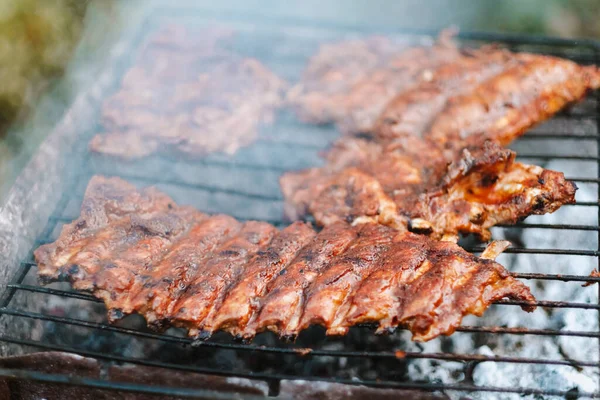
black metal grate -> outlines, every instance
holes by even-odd
[[[316,328],[295,344],[282,343],[267,335],[253,344],[236,343],[224,336],[207,342],[195,343],[175,331],[159,334],[146,330],[139,322],[110,325],[98,317],[103,312],[99,300],[88,294],[71,291],[64,285],[39,286],[35,279],[35,264],[31,256],[19,265],[0,302],[1,319],[28,321],[43,333],[25,338],[22,332],[8,332],[0,336],[0,340],[32,349],[68,351],[114,363],[129,363],[219,375],[243,377],[268,381],[271,385],[271,394],[276,396],[279,381],[285,379],[313,380],[379,387],[419,389],[427,391],[495,392],[540,395],[572,396],[573,392],[550,390],[540,388],[477,386],[472,379],[474,366],[483,362],[554,365],[600,369],[599,361],[530,358],[511,356],[492,356],[470,353],[411,351],[398,353],[389,338],[374,338],[369,328],[355,328],[347,338],[329,340]],[[282,197],[278,190],[276,177],[285,171],[307,167],[319,163],[317,153],[337,136],[334,128],[302,125],[284,112],[273,127],[265,131],[258,142],[232,157],[214,155],[200,161],[175,161],[162,157],[155,157],[137,164],[119,163],[85,155],[89,135],[82,136],[80,147],[81,163],[73,166],[78,171],[70,189],[66,191],[36,245],[53,241],[60,227],[78,216],[78,206],[89,178],[94,174],[118,175],[141,186],[156,185],[181,203],[194,202],[202,211],[228,213],[240,219],[260,219],[282,226]],[[539,130],[525,136],[521,142],[576,141],[583,146],[596,146],[596,155],[562,154],[558,145],[556,154],[520,153],[520,158],[537,163],[555,160],[578,163],[598,173],[595,177],[572,177],[577,183],[597,186],[600,201],[600,97],[597,93],[586,100],[586,105],[560,115],[566,127],[559,130]],[[289,79],[296,79],[307,58],[321,41],[331,40],[331,34],[324,39],[318,34],[308,37],[286,31],[281,20],[261,30],[252,31],[240,46]],[[598,63],[600,47],[592,43],[544,38],[508,37],[484,34],[462,34],[464,42],[500,41],[515,49],[555,54],[584,63]],[[64,376],[0,370],[0,376],[4,376],[140,392],[190,396],[210,396],[202,391],[118,383],[90,379],[70,380]],[[567,331],[552,327],[542,328],[491,326],[461,326],[456,334],[485,338],[502,335],[559,336],[587,338],[591,349],[600,338],[600,331]],[[450,384],[409,381],[406,372],[407,365],[417,359],[438,360],[442,369],[445,362],[458,362],[464,365],[463,383]],[[157,356],[156,352],[132,356],[110,344],[121,340],[128,344],[175,354],[210,355],[217,359],[224,354],[234,354],[242,367],[215,364]],[[22,309],[15,297],[31,295],[37,304],[51,302],[56,298],[72,299],[84,309],[95,310],[85,319],[70,314],[60,315],[44,309]],[[596,224],[552,224],[540,221],[496,228],[521,232],[527,229],[545,229],[549,234],[562,235],[570,231],[585,231],[600,238],[600,226]],[[515,245],[505,252],[511,254],[570,255],[575,264],[580,256],[600,258],[600,248],[586,249],[528,248]],[[398,372],[366,377],[348,374],[331,366],[346,363],[366,363],[365,359],[372,363],[381,362]],[[534,281],[546,281],[600,283],[600,278],[574,274],[567,275],[546,273],[513,272],[514,277]],[[600,315],[600,304],[541,299],[536,303],[543,308],[574,308]],[[582,120],[595,124],[595,133],[571,133],[568,127]],[[318,25],[316,31],[327,30],[339,36],[357,29]],[[595,207],[600,221],[599,201],[579,201],[570,207]],[[492,307],[506,307],[508,311],[522,303],[515,301],[500,301]],[[277,53],[278,46],[298,51],[285,57]],[[575,394],[581,397],[600,397],[600,391]],[[310,23],[295,21],[303,29],[311,28]],[[78,340],[86,336],[96,338],[94,343]],[[263,366],[266,359],[277,367],[269,369]],[[261,46],[275,46],[275,51],[269,53]],[[78,332],[74,337],[61,334],[72,330]],[[481,246],[470,246],[472,252],[482,251]],[[257,35],[257,42],[250,45],[252,35]],[[298,39],[302,46],[294,46],[291,41]],[[321,365],[317,359],[328,359]],[[220,179],[201,179],[216,176]],[[108,339],[108,344],[97,344]],[[369,34],[368,29],[358,30]]]

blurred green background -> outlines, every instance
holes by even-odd
[[[0,0],[0,116],[0,198],[4,195],[21,169],[81,89],[91,81],[124,30],[131,29],[156,7],[191,6],[207,9],[232,10],[243,13],[273,16],[287,16],[343,23],[438,29],[454,25],[466,30],[524,33],[569,37],[600,38],[600,0],[508,0],[504,1],[480,0],[406,0],[402,1],[364,0],[349,1],[335,0],[284,2],[272,0],[221,0],[216,5],[214,1],[107,0]]]

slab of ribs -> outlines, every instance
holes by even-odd
[[[265,222],[252,221],[242,223],[227,215],[207,215],[191,207],[177,205],[170,197],[153,188],[139,189],[121,179],[94,176],[88,186],[79,218],[64,227],[57,241],[40,247],[35,252],[40,278],[45,282],[68,279],[75,289],[90,291],[106,303],[111,322],[131,313],[143,314],[151,326],[162,328],[169,326],[185,327],[193,337],[206,338],[218,329],[249,340],[258,332],[269,330],[289,339],[312,324],[324,325],[329,335],[345,334],[351,326],[363,323],[377,323],[380,333],[401,326],[409,328],[415,340],[429,340],[439,335],[452,333],[466,314],[481,315],[494,300],[508,298],[526,302],[525,309],[532,310],[534,299],[528,288],[493,259],[506,247],[506,242],[494,242],[478,258],[451,242],[433,240],[428,237],[369,222],[352,226],[343,222],[332,224],[317,233],[308,223],[296,222],[281,230]]]

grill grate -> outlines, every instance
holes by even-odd
[[[27,321],[54,333],[51,340],[46,336],[24,338],[21,332],[6,332],[0,335],[0,340],[29,349],[65,351],[116,363],[128,363],[218,375],[243,377],[264,380],[271,384],[271,395],[277,395],[278,381],[286,379],[313,380],[391,388],[419,389],[428,391],[495,392],[553,396],[572,396],[573,392],[520,387],[498,387],[472,384],[473,366],[483,362],[552,365],[600,369],[599,361],[554,359],[422,351],[396,352],[382,337],[373,340],[385,343],[371,346],[364,337],[373,338],[369,327],[354,328],[348,338],[328,339],[316,328],[307,334],[310,348],[302,347],[306,342],[300,338],[298,344],[286,344],[269,337],[254,344],[234,343],[228,338],[218,336],[209,342],[194,343],[177,331],[160,334],[149,331],[139,324],[110,325],[96,317],[102,313],[101,302],[91,295],[75,292],[60,284],[43,287],[35,282],[35,264],[31,254],[16,269],[16,273],[0,300],[0,319]],[[282,198],[277,186],[277,178],[282,172],[320,164],[317,153],[337,136],[334,128],[301,125],[285,113],[256,143],[232,157],[213,155],[199,161],[174,161],[165,157],[155,157],[135,165],[85,156],[87,142],[92,135],[83,135],[78,146],[81,162],[73,166],[78,172],[63,195],[35,246],[53,241],[62,225],[76,218],[85,186],[93,174],[118,175],[141,186],[156,185],[182,204],[193,199],[201,210],[209,212],[225,212],[242,220],[260,219],[282,227]],[[555,119],[565,122],[560,129],[551,129],[551,123],[524,137],[519,143],[533,144],[551,141],[576,141],[583,146],[596,146],[596,154],[547,154],[528,151],[519,153],[520,159],[537,163],[558,160],[578,163],[582,168],[597,169],[597,177],[573,177],[577,183],[597,186],[597,194],[600,201],[600,94],[585,100],[595,107],[580,107],[562,114]],[[162,360],[154,355],[130,356],[108,346],[111,351],[97,351],[98,344],[59,339],[57,333],[79,328],[89,336],[121,338],[141,346],[171,346],[185,352],[219,351],[232,352],[245,361],[244,368],[237,368]],[[514,49],[555,54],[582,62],[599,64],[600,48],[591,43],[541,38],[502,37],[486,34],[464,34],[460,37],[467,42],[502,41]],[[520,232],[531,229],[542,229],[556,235],[571,231],[597,232],[599,246],[594,249],[571,249],[511,247],[505,253],[518,255],[527,254],[572,256],[574,272],[580,257],[596,257],[600,265],[600,226],[596,224],[554,224],[545,222],[543,217],[535,221],[495,228]],[[139,392],[189,396],[210,396],[202,391],[125,384],[92,379],[68,380],[64,376],[0,369],[0,376]],[[410,381],[405,374],[407,364],[419,358],[464,364],[464,383],[450,384]],[[563,336],[584,338],[600,340],[600,331],[561,330],[556,327],[539,328],[492,326],[461,326],[455,335],[485,337],[502,335]],[[372,378],[352,377],[332,371],[315,371],[315,360],[321,358],[341,362],[346,359],[379,361],[386,360],[400,372]],[[77,301],[84,308],[101,310],[90,318],[79,318],[75,315],[58,315],[48,311],[23,309],[15,297],[33,296],[38,305],[56,298]],[[600,283],[600,278],[577,274],[511,272],[515,277],[532,281],[544,281]],[[285,62],[272,55],[263,60],[272,67],[284,65],[297,73],[322,39],[316,36],[302,54],[291,56]],[[597,313],[600,322],[600,304],[541,299],[536,304],[544,308],[579,309]],[[591,121],[596,127],[594,134],[569,133],[569,126],[579,121]],[[277,365],[299,364],[300,368],[267,369],[257,366],[266,357],[277,360]],[[595,207],[600,221],[598,201],[579,201],[567,207]],[[524,303],[516,301],[499,301],[492,307],[505,307],[507,312]],[[230,176],[230,180],[201,181],[200,178],[215,176]],[[576,394],[583,397],[600,397],[600,391]],[[481,252],[482,246],[466,246],[470,251]],[[242,184],[249,176],[256,185]],[[287,34],[285,40],[294,40],[294,34]],[[271,26],[266,32],[279,32]],[[378,346],[387,350],[368,350]]]

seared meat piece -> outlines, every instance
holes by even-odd
[[[209,334],[219,329],[226,330],[237,336],[242,336],[242,328],[246,327],[250,319],[254,319],[260,309],[260,300],[268,291],[268,284],[280,274],[296,257],[301,250],[314,239],[315,232],[309,225],[297,222],[276,233],[275,237],[268,246],[264,246],[257,252],[256,256],[240,269],[237,281],[232,282],[226,292],[223,295],[223,305],[203,322],[202,331]],[[176,315],[175,320],[178,325],[191,327],[185,323],[189,317]],[[199,328],[193,328],[189,333],[193,335],[198,334]]]
[[[542,214],[555,211],[562,205],[574,202],[575,185],[565,179],[562,173],[514,162],[515,153],[487,141],[483,146],[464,149],[459,158],[447,167],[444,157],[427,151],[406,152],[404,148],[392,147],[384,148],[378,145],[360,146],[360,141],[354,141],[355,146],[339,146],[333,150],[333,158],[339,154],[338,162],[332,162],[326,167],[285,174],[280,181],[286,204],[287,216],[294,220],[311,213],[319,225],[327,226],[338,221],[357,222],[374,221],[403,230],[407,228],[412,231],[429,234],[434,238],[461,233],[472,233],[489,240],[489,227],[499,223],[513,223],[532,214]],[[347,153],[356,151],[356,158]]]
[[[356,168],[348,168],[330,175],[324,175],[321,169],[315,168],[309,170],[285,174],[281,179],[281,185],[286,201],[285,210],[288,217],[293,220],[299,219],[309,214],[313,215],[318,225],[327,226],[340,221],[351,223],[360,218],[361,222],[369,221],[389,225],[401,229],[406,226],[406,221],[398,214],[396,205],[386,193],[376,178]]]
[[[143,280],[143,285],[137,290],[133,291],[137,293],[134,299],[134,304],[143,304],[151,303],[150,310],[147,314],[148,322],[157,323],[171,313],[172,305],[183,295],[189,291],[199,272],[198,268],[205,265],[212,267],[211,261],[208,257],[215,252],[230,250],[230,246],[239,242],[241,246],[247,248],[249,244],[245,237],[248,227],[242,228],[242,224],[230,216],[222,215],[216,215],[191,226],[185,236],[172,245],[169,252],[146,273]],[[206,278],[207,271],[202,270],[202,274]],[[243,230],[243,234],[238,234]]]
[[[558,58],[524,53],[514,53],[491,46],[474,49],[458,49],[451,39],[451,32],[445,32],[434,46],[406,48],[382,37],[376,37],[324,45],[309,62],[302,81],[290,91],[289,98],[300,119],[307,122],[320,123],[335,122],[344,134],[369,133],[382,140],[408,135],[430,137],[435,141],[455,145],[471,134],[485,132],[485,138],[505,143],[523,133],[526,129],[556,113],[566,105],[582,98],[586,91],[600,87],[600,75],[596,67],[582,67],[570,61]]]
[[[335,224],[326,228],[309,244],[303,248],[292,262],[280,272],[279,276],[268,285],[268,292],[261,300],[262,306],[257,318],[246,326],[244,330],[244,335],[252,335],[256,332],[266,328],[279,333],[282,336],[294,336],[298,331],[298,324],[304,310],[306,298],[305,294],[306,290],[330,265],[333,258],[345,252],[347,248],[356,238],[356,232],[343,224]]]
[[[428,340],[442,334],[451,334],[467,313],[480,314],[494,301],[504,297],[533,303],[534,299],[526,286],[516,280],[500,265],[491,260],[503,249],[503,244],[495,243],[479,258],[466,252],[454,243],[433,241],[425,236],[404,232],[379,224],[367,223],[352,226],[342,222],[330,225],[318,234],[305,223],[295,223],[281,231],[263,222],[239,222],[224,215],[208,216],[188,207],[178,206],[167,196],[154,189],[139,190],[121,179],[95,176],[86,191],[80,218],[64,227],[58,241],[40,247],[35,252],[40,279],[46,282],[69,279],[75,288],[91,291],[107,304],[110,322],[134,312],[144,315],[152,327],[163,328],[172,325],[187,328],[191,336],[205,338],[220,329],[247,339],[264,330],[273,330],[281,336],[294,337],[303,329],[315,323],[326,327],[328,334],[344,334],[352,325],[362,322],[379,323],[379,331],[387,331],[404,325],[413,332],[415,340]]]
[[[149,44],[140,58],[139,66],[135,66],[125,75],[121,90],[106,101],[103,110],[103,122],[106,132],[96,135],[89,144],[92,151],[125,158],[137,158],[160,152],[182,153],[194,157],[213,152],[233,153],[256,139],[260,125],[273,121],[275,111],[282,103],[286,84],[257,60],[241,57],[218,48],[216,39],[208,35],[206,46],[185,40],[178,48],[173,42],[168,46],[155,40]]]
[[[519,58],[507,51],[486,49],[488,50],[465,51],[462,57],[451,63],[443,65],[434,71],[430,80],[425,80],[408,90],[400,92],[388,103],[380,114],[373,130],[377,139],[383,141],[399,137],[411,136],[422,137],[425,131],[438,114],[444,109],[449,98],[464,93],[468,93],[480,83],[499,74],[507,68],[520,62]]]
[[[407,327],[413,334],[413,340],[426,341],[443,334],[451,334],[458,326],[457,321],[467,314],[482,315],[491,302],[506,297],[531,300],[529,289],[516,279],[512,278],[504,268],[492,260],[503,246],[493,243],[484,253],[481,258],[466,253],[454,243],[428,240],[424,236],[405,233],[396,237],[390,249],[384,256],[380,267],[363,282],[355,293],[343,323],[329,327],[331,333],[342,333],[347,330],[347,326],[359,323],[378,323],[378,331],[394,330],[398,325]],[[534,307],[525,307],[529,312]]]
[[[399,77],[413,77],[403,86],[388,85],[395,94],[393,100],[381,94],[376,100],[364,94],[355,99],[357,82],[349,82],[346,89],[339,89],[331,99],[337,111],[330,119],[343,126],[347,120],[353,133],[369,133],[375,140],[341,138],[326,155],[327,166],[284,175],[280,182],[286,201],[286,213],[292,221],[311,213],[319,224],[325,226],[338,221],[357,222],[371,221],[431,234],[438,239],[446,234],[474,233],[485,239],[489,237],[488,228],[497,223],[515,222],[529,215],[555,211],[562,204],[573,202],[576,188],[559,173],[515,163],[513,153],[500,147],[524,133],[526,129],[556,113],[566,105],[582,98],[588,90],[600,88],[600,71],[595,67],[583,67],[565,59],[524,53],[514,53],[489,46],[474,50],[458,50],[447,38],[431,48],[414,48],[398,52],[397,58],[386,53],[381,64],[365,64],[367,85],[387,84]],[[327,55],[320,53],[308,66],[314,70],[319,64],[326,64]],[[373,111],[380,107],[382,99],[387,103],[372,130]],[[377,80],[387,61],[390,80]],[[414,72],[420,70],[427,72],[425,78],[416,80]],[[319,75],[313,72],[310,81],[319,83]],[[361,102],[361,117],[352,109]],[[396,62],[404,67],[399,71],[393,70]],[[334,77],[335,65],[326,73]],[[319,85],[314,83],[312,91],[318,91]],[[384,88],[371,93],[386,93]]]
[[[450,165],[442,183],[435,190],[429,190],[422,194],[413,202],[405,202],[403,198],[394,197],[400,209],[410,210],[410,218],[415,230],[433,231],[433,236],[438,237],[445,234],[466,233],[474,233],[486,241],[490,238],[489,228],[498,224],[513,224],[530,215],[538,215],[555,212],[561,205],[575,203],[576,184],[566,180],[563,173],[544,169],[538,166],[521,164],[514,161],[515,153],[506,149],[501,149],[487,141],[482,148],[464,149],[460,159]]]
[[[352,295],[361,284],[376,270],[381,266],[380,258],[388,253],[394,237],[389,234],[389,228],[379,224],[365,224],[360,227],[356,238],[342,255],[336,258],[325,271],[314,279],[314,283],[305,291],[304,297],[306,301],[302,318],[287,326],[286,330],[288,335],[292,335],[303,329],[315,324],[328,327],[329,333],[336,334],[346,333],[347,328],[342,328],[340,332],[337,327],[346,327],[345,318],[352,303]]]
[[[212,257],[197,265],[203,269],[195,274],[191,283],[172,305],[162,316],[177,323],[196,328],[200,326],[204,327],[204,322],[208,315],[220,308],[225,297],[231,290],[234,282],[241,277],[241,273],[244,267],[257,252],[269,244],[277,232],[276,228],[265,222],[250,221],[244,225],[238,234],[234,235],[220,247],[213,251],[206,253]]]
[[[364,39],[349,40],[339,43],[322,45],[316,55],[312,57],[303,75],[302,81],[291,89],[288,94],[288,99],[295,110],[299,118],[306,122],[321,124],[331,122],[341,115],[341,111],[337,103],[350,89],[354,85],[367,77],[370,72],[389,63],[393,57],[406,48],[406,44],[381,36],[374,36]]]
[[[570,61],[553,57],[528,54],[511,54],[507,52],[497,51],[469,59],[465,58],[437,70],[432,81],[422,83],[411,90],[401,93],[389,102],[379,118],[374,134],[380,140],[388,140],[400,137],[414,136],[427,138],[441,147],[462,148],[465,139],[474,135],[479,136],[479,140],[491,139],[506,144],[522,134],[530,127],[546,119],[562,109],[565,105],[582,99],[588,90],[600,87],[600,73],[596,67],[582,67]]]
[[[381,37],[372,37],[362,40],[353,40],[336,44],[323,45],[317,54],[310,60],[301,82],[289,91],[288,99],[300,119],[306,122],[317,123],[335,122],[344,133],[371,132],[375,122],[387,103],[398,93],[421,82],[430,80],[434,69],[441,65],[451,63],[462,56],[445,32],[434,46],[412,47]]]
[[[459,96],[451,97],[443,110],[430,121],[430,126],[423,135],[439,145],[454,151],[462,146],[461,142],[474,136],[477,141],[491,139],[505,145],[517,138],[534,125],[547,119],[569,104],[582,99],[590,89],[598,89],[600,85],[600,71],[594,66],[582,67],[568,60],[545,56],[516,55],[522,59],[520,63]]]

